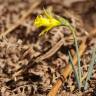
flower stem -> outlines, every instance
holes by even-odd
[[[78,47],[78,45],[76,36],[75,32],[77,31],[71,26],[69,26],[69,27],[72,32],[73,36],[76,49],[76,53],[78,61],[78,71],[79,81],[81,81],[81,69],[80,58]],[[80,88],[81,86],[81,82],[80,83]]]

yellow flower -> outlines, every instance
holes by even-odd
[[[54,18],[54,17],[44,10],[44,16],[40,15],[41,16],[37,16],[37,18],[36,18],[34,23],[38,28],[41,27],[45,27],[45,28],[39,35],[39,36],[43,35],[47,32],[54,27],[61,25],[61,22],[58,20]]]

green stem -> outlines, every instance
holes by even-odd
[[[88,79],[89,81],[92,74],[93,67],[95,63],[96,55],[96,48],[94,48],[92,53],[92,57],[89,68],[88,67],[88,72],[87,76],[84,87],[84,90],[86,90],[88,86],[87,87],[88,81]]]
[[[73,61],[70,51],[68,52],[69,54],[70,63],[74,72],[74,73],[77,83],[79,89],[80,91],[80,83],[77,71],[75,70]]]
[[[78,70],[79,82],[80,80],[81,81],[81,71],[80,58],[78,47],[77,40],[75,32],[76,32],[75,28],[72,26],[71,25],[68,21],[68,20],[65,19],[59,16],[58,16],[60,23],[61,21],[61,25],[62,25],[69,28],[71,31],[73,35],[74,41],[76,48],[76,53],[78,61]],[[80,83],[80,87],[81,86],[81,82]]]
[[[78,61],[78,71],[79,81],[81,81],[81,69],[80,58],[78,47],[77,39],[76,36],[75,32],[76,32],[74,28],[71,26],[69,26],[70,30],[71,30],[73,35],[74,41],[76,48],[76,53]],[[81,86],[81,82],[80,83],[80,88]]]

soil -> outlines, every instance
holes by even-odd
[[[47,96],[48,94],[52,89],[54,85],[61,76],[61,75],[66,67],[69,63],[69,59],[68,50],[72,50],[71,51],[73,58],[75,54],[75,49],[74,42],[71,31],[67,28],[62,26],[56,27],[51,30],[46,34],[45,35],[40,37],[39,34],[42,30],[43,29],[38,29],[34,24],[35,17],[43,13],[43,9],[49,9],[55,14],[63,17],[69,20],[70,24],[76,28],[76,35],[78,39],[78,42],[79,48],[83,41],[86,47],[86,48],[81,57],[81,62],[83,75],[85,75],[88,71],[88,67],[91,61],[92,54],[92,50],[96,45],[96,0],[0,0],[0,96]],[[96,64],[94,64],[94,68],[92,71],[93,73],[88,85],[89,85],[87,90],[85,92],[84,90],[78,91],[77,87],[76,86],[76,81],[74,76],[74,72],[67,77],[65,81],[63,79],[62,84],[63,85],[59,88],[56,96],[96,96]],[[53,91],[52,96],[55,96]]]

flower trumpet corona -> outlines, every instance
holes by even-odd
[[[40,15],[36,17],[34,24],[35,26],[39,28],[40,27],[45,27],[45,29],[38,35],[41,36],[43,35],[54,27],[61,25],[61,22],[53,17],[53,16],[46,11],[44,9],[44,16]]]

